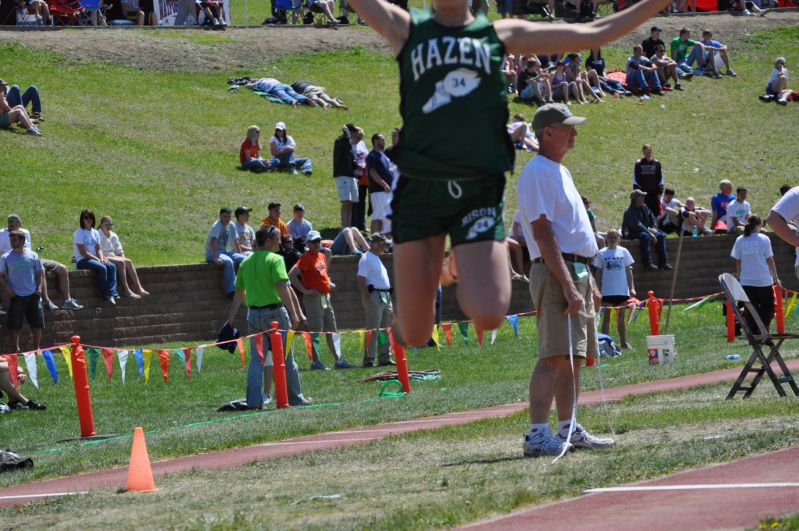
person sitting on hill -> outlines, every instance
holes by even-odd
[[[600,87],[597,94],[592,88],[592,83],[599,88],[599,83],[597,73],[593,69],[581,72],[580,68],[581,60],[580,54],[576,52],[572,52],[567,55],[568,64],[566,64],[565,73],[570,80],[576,83],[584,95],[589,94],[594,98],[593,101],[599,103],[604,103],[603,97],[605,96]]]
[[[43,0],[27,0],[26,4],[28,8],[33,10],[36,20],[36,25],[40,27],[43,23],[46,26],[51,26],[53,21],[51,17],[50,10],[47,2]]]
[[[683,28],[679,31],[679,36],[674,38],[671,42],[670,47],[670,56],[677,62],[678,74],[682,77],[686,77],[690,74],[700,76],[704,74],[703,68],[706,61],[706,53],[704,45],[700,42],[690,39],[690,30]],[[691,67],[695,63],[697,64],[697,68]]]
[[[660,214],[657,218],[657,228],[667,234],[678,231],[681,224],[681,220],[680,211],[684,205],[680,201],[675,198],[675,190],[670,188],[664,188],[660,201]]]
[[[268,205],[268,216],[261,220],[260,228],[264,228],[264,226],[271,225],[276,227],[280,230],[281,237],[290,235],[287,225],[280,219],[281,209],[281,204],[276,202],[270,202]]]
[[[307,0],[307,7],[311,14],[311,24],[313,21],[313,13],[315,12],[322,13],[328,20],[329,25],[333,26],[337,25],[341,22],[335,17],[334,13],[335,5],[334,0]]]
[[[115,300],[119,295],[117,291],[117,278],[116,265],[106,257],[102,251],[99,232],[95,229],[96,221],[94,213],[90,209],[85,209],[80,213],[79,226],[73,236],[73,250],[77,269],[87,269],[95,272],[101,292],[102,297],[113,305],[117,304]]]
[[[556,98],[561,99],[566,105],[570,105],[569,96],[570,91],[575,100],[580,104],[589,103],[582,97],[582,93],[579,89],[578,85],[574,82],[569,80],[565,72],[565,63],[559,61],[556,65],[556,69],[551,79],[552,95]]]
[[[643,55],[643,50],[640,45],[633,48],[633,55],[628,58],[626,74],[626,85],[633,93],[641,95],[643,99],[648,99],[648,94],[651,93],[662,95],[661,86],[657,71],[657,67],[653,65],[649,59]]]
[[[334,98],[328,95],[325,88],[314,84],[310,81],[299,81],[292,84],[291,86],[294,91],[306,97],[312,102],[325,109],[332,107],[348,110],[347,106],[343,104],[342,100],[338,98]]]
[[[42,105],[39,91],[35,85],[29,85],[23,94],[20,90],[20,86],[13,84],[8,86],[5,96],[7,104],[11,107],[21,106],[27,110],[28,103],[31,103],[31,110],[29,114],[32,123],[35,125],[43,121],[42,112]],[[5,85],[4,81],[0,80],[0,85]]]
[[[777,57],[773,68],[766,85],[766,95],[761,97],[762,100],[767,101],[775,100],[779,105],[787,105],[789,99],[794,91],[787,88],[788,70],[786,67],[786,59],[783,57]]]
[[[703,44],[706,53],[705,60],[705,69],[708,71],[712,70],[714,77],[721,77],[716,65],[715,56],[718,55],[722,60],[726,68],[726,75],[732,77],[736,77],[737,75],[730,65],[727,46],[717,41],[712,39],[712,32],[704,29],[701,43]]]
[[[641,190],[634,190],[630,195],[630,205],[624,212],[622,231],[623,236],[627,239],[639,239],[641,247],[641,256],[644,268],[649,271],[666,270],[673,270],[672,266],[668,262],[665,233],[656,229],[654,217],[644,201],[647,194]],[[652,243],[657,243],[659,258],[659,267],[653,264],[650,249]]]
[[[551,86],[548,72],[544,73],[541,69],[540,63],[537,57],[533,56],[527,60],[525,69],[520,72],[517,83],[519,97],[523,100],[531,100],[535,97],[540,104],[553,103]]]
[[[286,126],[284,122],[276,122],[274,135],[270,141],[270,152],[273,157],[269,160],[269,164],[272,169],[287,169],[293,174],[297,174],[297,167],[305,175],[312,175],[312,163],[310,158],[304,157],[295,157],[296,144],[293,138],[286,131]]]
[[[260,78],[260,79],[246,83],[246,87],[256,91],[262,92],[296,108],[299,104],[305,104],[314,107],[317,105],[305,96],[298,94],[292,87],[273,78]]]
[[[712,218],[711,221],[711,229],[717,232],[726,233],[728,228],[725,221],[727,214],[727,207],[731,202],[735,200],[735,195],[732,194],[732,183],[728,180],[724,179],[719,182],[719,186],[720,192],[714,195],[711,199]]]
[[[516,57],[512,54],[508,54],[505,58],[502,64],[501,69],[508,84],[508,92],[513,93],[517,85],[517,72]]]
[[[224,30],[227,25],[224,18],[224,3],[220,0],[198,0],[198,4],[202,11],[208,24],[209,24],[215,29]]]
[[[511,137],[511,140],[517,149],[523,149],[527,151],[538,151],[539,145],[534,133],[522,114],[517,113],[513,115],[512,120],[507,126],[508,133]]]
[[[657,46],[663,46],[665,49],[665,42],[660,37],[662,30],[661,28],[655,25],[650,28],[650,37],[644,39],[641,43],[644,55],[651,58],[655,54]]]
[[[656,67],[659,80],[664,88],[669,88],[673,85],[669,84],[669,79],[674,81],[673,89],[682,91],[682,87],[679,81],[680,79],[677,70],[677,63],[666,55],[664,46],[658,45],[654,55],[650,57],[651,63]]]
[[[150,294],[141,285],[137,272],[130,258],[126,257],[121,243],[117,234],[111,230],[114,224],[111,216],[103,216],[100,221],[100,247],[107,260],[111,262],[116,266],[117,278],[117,285],[121,296],[137,299]]]
[[[242,142],[240,148],[240,161],[242,169],[252,171],[257,173],[271,170],[270,162],[261,157],[261,150],[262,146],[260,136],[260,128],[256,125],[252,125],[248,127],[246,137]]]
[[[605,75],[605,62],[601,52],[601,48],[593,48],[590,51],[585,64],[586,69],[594,70],[597,74],[597,78],[600,88],[605,92],[615,95],[624,96],[628,96],[633,93],[627,90],[621,82]]]
[[[739,186],[736,190],[736,199],[727,205],[727,215],[725,221],[727,225],[727,229],[728,233],[733,233],[742,234],[747,220],[751,214],[751,207],[748,201],[746,201],[747,193],[747,189]]]
[[[711,211],[703,207],[698,206],[693,197],[688,197],[684,205],[680,211],[680,216],[682,220],[682,230],[684,235],[693,234],[695,228],[697,235],[709,235],[713,233],[706,225],[708,217],[711,215]]]
[[[33,124],[26,111],[22,105],[11,106],[7,101],[6,96],[6,89],[7,85],[5,81],[0,78],[0,129],[9,129],[12,124],[16,123],[25,128],[28,133],[35,136],[43,136],[37,126]]]

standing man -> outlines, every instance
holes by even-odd
[[[43,265],[45,273],[42,277],[41,288],[42,303],[44,309],[50,311],[57,310],[58,306],[53,303],[49,298],[47,290],[47,273],[54,272],[58,279],[58,288],[64,300],[63,309],[74,310],[84,309],[70,294],[69,275],[66,266],[56,261],[45,259],[40,259]],[[28,230],[21,227],[21,216],[12,213],[8,215],[7,222],[7,229],[0,230],[0,255],[4,254],[12,249],[11,247],[9,235],[12,231],[20,231],[25,237],[25,241],[24,245],[26,249],[32,250],[31,236]]]
[[[275,252],[280,244],[280,232],[274,227],[269,226],[257,230],[255,237],[255,252],[242,261],[235,283],[236,290],[226,324],[232,324],[243,300],[247,306],[248,333],[253,334],[270,330],[272,321],[277,321],[280,330],[295,329],[304,323],[305,319],[295,294],[291,289],[283,258]],[[247,404],[249,408],[260,409],[267,402],[273,375],[273,361],[269,335],[263,335],[263,351],[265,363],[261,361],[253,338],[250,346],[251,360],[248,372],[247,387]],[[289,404],[294,405],[309,405],[311,401],[302,395],[298,368],[291,350],[286,355],[286,375]]]
[[[19,334],[23,326],[23,319],[27,320],[33,336],[33,351],[40,348],[41,336],[44,323],[40,291],[44,269],[38,255],[34,252],[25,248],[26,236],[20,231],[12,231],[9,235],[12,250],[3,254],[0,260],[0,288],[10,300],[8,315],[8,328],[14,352],[20,353]]]
[[[326,366],[319,360],[318,339],[318,333],[323,331],[328,348],[335,360],[334,366],[341,369],[354,368],[347,360],[343,359],[337,350],[333,336],[337,331],[334,311],[330,297],[330,291],[334,286],[331,282],[328,274],[330,254],[321,251],[321,234],[317,231],[310,231],[307,236],[307,243],[308,249],[291,269],[289,275],[292,285],[303,294],[303,298],[309,331],[315,332],[312,353],[313,360],[311,366],[311,370],[327,370]]]
[[[369,182],[368,190],[373,210],[370,229],[372,233],[390,233],[390,221],[388,217],[392,195],[392,189],[391,185],[393,181],[390,168],[391,162],[384,152],[385,146],[385,139],[382,134],[376,133],[371,138],[373,149],[368,155],[366,161],[366,169]]]
[[[595,309],[599,306],[601,298],[588,267],[599,250],[584,206],[570,174],[561,162],[574,145],[577,132],[575,126],[584,122],[585,118],[573,116],[569,108],[561,104],[548,104],[539,108],[534,116],[533,125],[540,147],[539,153],[523,170],[517,186],[521,223],[532,262],[530,274],[530,290],[537,317],[539,359],[533,372],[529,386],[531,426],[523,444],[524,456],[560,455],[565,445],[581,448],[605,448],[614,445],[613,439],[592,437],[575,419],[575,429],[567,440],[577,393],[579,389],[581,362],[588,355],[598,357],[595,318]],[[548,423],[548,416],[554,397],[557,411],[557,434],[553,436]],[[571,364],[570,353],[576,360]]]
[[[281,236],[289,236],[289,231],[287,225],[280,219],[281,209],[281,204],[276,202],[270,202],[268,205],[268,216],[261,220],[261,227],[272,225],[279,229]]]
[[[661,163],[657,160],[653,158],[653,150],[651,144],[645,144],[642,148],[643,157],[635,162],[632,183],[633,190],[641,190],[646,192],[645,203],[656,218],[660,215],[661,211],[660,201],[664,188],[664,180]]]
[[[339,200],[341,204],[340,216],[342,228],[351,226],[352,219],[353,205],[358,202],[358,184],[355,176],[357,167],[351,144],[351,137],[358,129],[352,124],[346,124],[342,129],[342,134],[334,141],[333,158],[333,173]]]
[[[392,324],[393,309],[391,296],[392,292],[387,269],[379,258],[385,253],[386,245],[386,237],[376,232],[370,239],[370,250],[363,254],[358,264],[357,277],[357,282],[366,315],[366,328],[369,335],[364,354],[363,367],[373,367],[375,355],[378,350],[378,338],[380,329],[388,328]],[[394,361],[390,359],[389,344],[383,344],[379,346],[378,361],[379,366],[395,365]]]
[[[225,290],[229,299],[233,300],[235,292],[235,276],[234,264],[240,264],[245,257],[241,252],[235,227],[231,222],[231,208],[224,207],[219,210],[219,219],[215,221],[210,230],[206,241],[205,252],[207,263],[214,263],[219,266],[223,267]]]

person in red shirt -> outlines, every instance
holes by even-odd
[[[321,235],[317,230],[308,232],[307,241],[308,249],[289,272],[290,281],[297,291],[303,294],[303,301],[306,311],[308,327],[311,332],[320,332],[324,333],[328,348],[335,359],[335,368],[344,369],[353,367],[348,361],[341,356],[336,347],[334,336],[337,332],[335,316],[330,296],[331,287],[334,287],[329,278],[328,269],[330,254],[321,250]],[[327,370],[326,366],[320,361],[318,349],[318,335],[314,335],[311,370]]]
[[[268,161],[260,157],[261,145],[259,126],[253,125],[248,127],[246,137],[242,142],[240,149],[240,161],[242,169],[252,171],[257,173],[270,170],[270,165]]]

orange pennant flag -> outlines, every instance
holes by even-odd
[[[364,347],[364,353],[368,351],[373,332],[370,328],[370,330],[366,330],[366,333]]]
[[[478,343],[481,347],[483,343],[483,329],[481,328],[475,323],[475,329]]]
[[[185,359],[185,367],[186,371],[187,379],[191,380],[191,357],[192,347],[185,347],[183,351]]]
[[[18,374],[18,354],[8,354],[1,357],[7,361],[8,367],[9,376],[13,385],[15,389],[19,389]]]
[[[165,384],[168,384],[168,372],[170,359],[168,350],[158,350],[158,356],[162,374]]]
[[[451,339],[451,330],[452,324],[450,323],[443,323],[441,326],[444,332],[448,348],[449,347],[451,346],[452,337]]]
[[[309,361],[313,361],[313,343],[311,334],[308,332],[302,332],[303,337],[305,344]]]
[[[256,348],[257,353],[260,359],[262,365],[265,364],[265,359],[263,351],[263,335],[259,333],[254,336],[254,340]]]
[[[245,352],[242,338],[238,337],[236,341],[238,349],[240,356],[241,368],[244,369],[245,365]]]
[[[104,348],[101,351],[104,363],[106,368],[107,378],[110,383],[113,373],[113,367],[115,355],[112,349]]]

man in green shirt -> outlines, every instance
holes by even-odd
[[[677,62],[678,74],[682,77],[689,73],[700,76],[704,74],[703,68],[706,56],[704,45],[700,42],[690,39],[690,30],[683,28],[680,31],[679,36],[674,38],[671,43],[671,56],[673,60]],[[697,68],[692,68],[693,62],[697,62]]]
[[[248,333],[253,334],[271,329],[271,322],[276,321],[280,330],[295,329],[304,323],[306,319],[300,308],[296,295],[291,289],[283,258],[275,252],[279,248],[281,235],[278,228],[270,225],[256,231],[254,252],[241,262],[235,284],[236,291],[226,323],[232,324],[243,300],[247,306]],[[273,372],[273,363],[269,335],[263,335],[263,349],[265,363],[261,362],[253,338],[250,346],[251,358],[247,381],[247,404],[249,408],[260,409],[269,398]],[[293,405],[308,405],[311,401],[302,395],[298,367],[290,350],[286,357],[286,375],[289,403]]]

